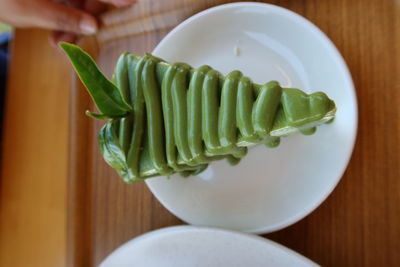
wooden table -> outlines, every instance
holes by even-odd
[[[12,57],[8,87],[2,154],[0,209],[0,266],[89,266],[98,264],[108,253],[124,242],[142,233],[165,226],[181,223],[161,206],[151,195],[143,183],[124,185],[101,160],[94,145],[96,126],[79,114],[88,104],[87,97],[74,89],[70,95],[70,69],[64,58],[48,46],[46,32],[37,30],[18,30],[12,45]],[[341,0],[313,1],[287,0],[271,2],[293,10],[311,20],[331,38],[343,55],[353,75],[359,102],[359,133],[352,160],[340,183],[328,199],[313,213],[293,226],[265,236],[301,253],[320,264],[327,266],[395,266],[400,264],[400,45],[400,1],[388,0]],[[155,44],[168,31],[168,27],[159,27],[164,23],[176,23],[159,18],[152,21],[159,26],[137,49],[143,50]],[[218,2],[210,0],[186,10],[185,16]],[[80,157],[89,161],[77,166],[75,155],[83,151]],[[84,131],[86,135],[78,138],[75,133]],[[151,14],[149,10],[136,10],[145,14]],[[109,48],[108,52],[117,53],[115,49]],[[107,38],[107,34],[97,39]]]
[[[66,260],[66,208],[68,115],[70,68],[60,54],[50,47],[47,42],[47,32],[35,30],[18,30],[12,43],[12,57],[10,66],[6,101],[2,147],[2,161],[0,193],[0,266],[63,266]]]

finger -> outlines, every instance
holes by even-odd
[[[84,1],[78,0],[66,0],[64,1],[68,4],[66,5],[77,8],[82,8],[84,5]]]
[[[100,0],[100,1],[112,4],[118,7],[121,7],[129,5],[138,1],[134,0]]]
[[[83,9],[89,13],[95,15],[101,14],[102,13],[107,10],[107,4],[103,2],[101,2],[97,0],[86,0],[83,6]]]
[[[53,47],[58,49],[58,43],[63,41],[66,42],[71,43],[75,43],[77,39],[77,38],[76,34],[63,32],[61,31],[52,31],[49,37],[49,41],[50,43]]]
[[[78,36],[76,34],[72,33],[65,33],[61,35],[58,39],[57,41],[56,39],[57,46],[59,42],[65,42],[72,43],[76,43]]]
[[[97,23],[95,18],[91,15],[81,10],[65,6],[65,5],[48,1],[44,1],[43,4],[37,14],[38,14],[35,19],[35,26],[45,28],[67,32],[82,34],[94,34],[97,30]]]
[[[57,44],[57,41],[59,38],[64,32],[58,31],[52,31],[49,36],[49,40],[48,38],[50,45],[54,48],[56,48]]]

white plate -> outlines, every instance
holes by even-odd
[[[338,109],[336,118],[333,124],[320,126],[313,136],[296,135],[282,138],[279,148],[269,149],[262,145],[251,149],[246,157],[237,166],[232,167],[224,161],[212,163],[207,170],[196,177],[185,179],[178,175],[148,179],[147,184],[152,192],[165,207],[179,218],[193,225],[213,226],[249,232],[262,233],[278,230],[296,222],[306,216],[325,200],[337,184],[344,172],[350,158],[355,141],[357,124],[357,106],[355,93],[351,77],[343,59],[329,39],[314,25],[302,17],[286,9],[272,5],[257,3],[233,3],[212,8],[195,15],[182,23],[167,35],[154,50],[154,54],[169,61],[181,61],[189,63],[195,67],[208,64],[225,74],[234,69],[238,69],[258,83],[263,83],[270,80],[278,80],[282,85],[300,88],[308,92],[323,91],[335,101]],[[238,56],[234,54],[234,47],[238,47],[240,52]]]
[[[99,267],[129,267],[133,266],[138,267],[175,267],[202,266],[206,267],[233,266],[272,266],[276,267],[280,266],[313,267],[318,266],[310,260],[287,248],[269,240],[256,236],[226,230],[209,228],[204,228],[189,226],[175,226],[154,231],[143,235],[124,244],[113,252],[101,263]]]

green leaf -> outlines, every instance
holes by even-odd
[[[130,183],[139,179],[133,175],[133,174],[126,162],[126,156],[121,147],[117,136],[115,127],[117,122],[116,120],[111,120],[105,124],[102,128],[99,133],[98,140],[100,149],[103,155],[104,160],[113,168],[114,168],[125,182]]]
[[[113,116],[102,114],[97,114],[92,112],[88,110],[84,113],[88,116],[94,119],[101,120],[117,119],[120,118],[124,117],[129,114],[127,112],[120,116]]]
[[[103,75],[92,58],[78,46],[68,43],[62,42],[58,44],[68,56],[76,72],[83,84],[84,84],[100,112],[106,116],[113,117],[126,115],[127,112],[133,109],[128,103],[126,103],[117,87]]]

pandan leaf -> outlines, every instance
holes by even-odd
[[[104,125],[100,131],[98,137],[98,143],[104,159],[110,166],[114,168],[125,182],[129,183],[133,182],[137,180],[132,173],[126,162],[126,158],[124,152],[120,146],[116,132],[115,125],[116,127],[117,121],[115,120],[111,120]]]
[[[97,114],[92,112],[88,110],[84,113],[88,116],[94,119],[100,120],[104,120],[115,119],[126,117],[125,116],[129,113],[127,112],[120,116],[113,116],[102,114]]]
[[[59,45],[68,56],[78,76],[87,89],[95,104],[99,111],[106,116],[114,117],[117,116],[124,116],[129,111],[133,109],[123,98],[118,88],[101,73],[93,59],[85,52],[77,46],[69,43],[61,42]]]

